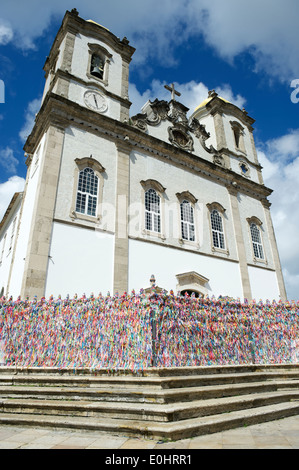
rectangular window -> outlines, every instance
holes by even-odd
[[[212,232],[213,246],[216,248],[225,249],[225,242],[223,228],[222,220],[221,216],[217,210],[213,210],[211,213],[211,224]]]
[[[185,200],[180,204],[181,218],[181,226],[182,238],[183,240],[194,241],[195,239],[195,230],[194,221],[193,208],[190,202],[189,202]]]
[[[4,253],[6,241],[7,235],[6,233],[3,239],[2,247],[1,251],[0,264],[1,266],[3,259]]]
[[[154,189],[150,188],[145,194],[145,229],[151,231],[159,233],[161,232],[160,206],[160,198]]]
[[[11,251],[13,245],[13,241],[15,232],[17,217],[15,217],[13,221],[12,228],[11,236],[10,241],[9,251]]]

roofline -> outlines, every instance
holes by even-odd
[[[13,196],[3,217],[0,223],[0,231],[1,231],[5,224],[8,218],[10,213],[11,213],[13,208],[20,197],[22,197],[23,193],[24,192],[15,192]]]

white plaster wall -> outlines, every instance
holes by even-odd
[[[254,263],[252,244],[250,232],[249,225],[246,219],[254,216],[258,218],[262,222],[261,231],[260,230],[264,251],[266,264],[262,261],[256,261],[256,263],[270,268],[274,268],[274,264],[271,247],[269,241],[269,237],[264,210],[261,202],[248,196],[239,193],[238,196],[240,216],[243,236],[246,253],[247,263]]]
[[[18,237],[16,243],[16,249],[14,262],[9,289],[9,293],[14,296],[14,298],[20,295],[22,283],[25,261],[30,234],[31,223],[34,209],[37,202],[36,195],[40,173],[43,163],[46,138],[45,134],[40,141],[40,149],[38,163],[36,166],[36,150],[33,156],[32,162],[28,170],[29,172],[28,177],[28,182],[26,192],[24,196],[24,200],[20,225]],[[37,149],[39,148],[38,144]]]
[[[232,155],[230,157],[230,164],[232,171],[244,177],[244,178],[254,182],[259,183],[257,170],[256,169],[253,165],[248,164],[248,163],[244,157],[243,159],[241,155],[239,158]],[[240,163],[244,163],[243,162],[248,165],[249,169],[248,176],[244,176],[240,167]]]
[[[207,286],[209,296],[214,295],[217,297],[220,295],[227,295],[235,298],[243,296],[240,274],[239,264],[198,254],[188,253],[184,251],[135,240],[129,240],[129,293],[133,288],[137,291],[150,286],[149,279],[153,273],[156,279],[156,284],[160,287],[176,292],[177,280],[175,276],[184,272],[194,271],[204,276],[210,280]]]
[[[183,243],[186,250],[191,249],[208,254],[213,254],[211,243],[211,235],[209,217],[209,212],[206,203],[218,202],[226,209],[223,221],[225,231],[226,243],[229,253],[216,253],[225,258],[237,259],[237,255],[231,211],[229,195],[226,188],[220,184],[181,168],[179,169],[166,160],[162,160],[133,150],[130,161],[130,203],[132,219],[130,226],[129,234],[134,237],[141,237],[151,239],[157,239],[157,237],[148,235],[143,233],[144,223],[144,192],[140,182],[142,180],[153,179],[158,181],[166,190],[163,195],[164,218],[162,213],[162,232],[165,237],[165,243],[175,246],[181,246],[179,242],[180,234],[180,224],[179,201],[175,194],[188,190],[198,201],[195,207],[195,219],[197,238],[195,243]]]
[[[13,253],[16,240],[17,228],[19,219],[20,209],[20,202],[14,209],[11,213],[5,227],[4,226],[3,234],[0,241],[0,258],[2,255],[2,261],[0,268],[0,291],[4,286],[4,292],[5,296],[8,282],[9,273],[12,261]],[[17,217],[15,226],[13,240],[11,240],[12,234],[13,222]],[[2,254],[3,248],[4,248],[3,257]]]
[[[75,294],[82,295],[84,292],[88,297],[92,292],[96,297],[100,292],[105,296],[108,291],[112,292],[114,247],[114,236],[79,227],[74,227],[59,223],[54,223],[53,227],[50,250],[50,255],[47,274],[45,293],[46,299],[51,295],[65,297],[68,293],[72,298]]]
[[[243,152],[240,152],[236,147],[235,143],[234,134],[231,126],[230,121],[235,121],[239,123],[244,129],[243,133],[244,145],[247,157],[251,162],[255,162],[254,157],[249,131],[244,123],[232,115],[227,115],[223,114],[223,120],[225,133],[227,144],[228,149],[236,153],[240,154],[240,158],[242,158]]]
[[[75,174],[76,166],[75,159],[78,158],[90,157],[90,154],[96,160],[106,169],[102,174],[103,178],[103,200],[102,213],[103,217],[99,225],[95,218],[95,223],[97,223],[98,227],[113,232],[115,224],[114,220],[115,200],[116,168],[116,161],[117,151],[114,143],[97,135],[83,131],[75,127],[69,127],[66,131],[65,135],[60,173],[59,177],[58,188],[55,211],[55,218],[71,221],[70,213],[72,206],[72,202],[74,186],[77,188],[77,181],[75,181]],[[92,224],[79,219],[80,224],[92,225]]]
[[[277,281],[277,277],[275,272],[263,269],[257,267],[249,266],[248,268],[251,287],[252,293],[252,298],[257,301],[261,300],[265,302],[267,299],[271,301],[274,300],[278,301],[280,297],[279,296],[279,290]]]
[[[103,92],[101,93],[98,88],[86,86],[75,82],[70,80],[69,92],[68,99],[79,104],[84,107],[87,107],[84,101],[84,93],[88,90],[94,90],[98,93],[102,94],[105,100],[108,107],[105,111],[100,113],[101,114],[105,115],[114,119],[120,119],[120,109],[121,107],[119,102],[107,95]]]
[[[73,57],[72,64],[72,74],[84,80],[89,80],[86,74],[88,69],[89,50],[88,43],[98,44],[104,47],[113,56],[110,60],[108,82],[107,90],[120,96],[121,94],[122,66],[122,57],[104,42],[92,37],[87,37],[77,33],[75,40]]]
[[[200,124],[204,125],[206,130],[210,135],[209,140],[208,138],[205,145],[209,148],[212,144],[216,150],[217,148],[217,142],[215,130],[214,120],[213,116],[207,114],[197,118],[199,120]]]

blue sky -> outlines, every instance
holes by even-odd
[[[208,90],[214,89],[223,97],[246,109],[249,115],[256,119],[254,135],[266,185],[274,190],[271,210],[289,299],[299,299],[299,126],[299,35],[298,31],[299,13],[299,0],[156,0],[109,0],[88,0],[82,2],[63,0],[47,2],[36,0],[1,0],[0,13],[0,78],[5,84],[5,102],[0,104],[0,220],[15,190],[22,190],[26,173],[23,145],[32,127],[35,114],[38,110],[44,84],[44,63],[66,10],[77,8],[81,17],[99,22],[121,38],[125,35],[136,49],[130,68],[130,98],[132,102],[131,115],[136,114],[148,99],[169,99],[169,94],[164,88],[164,84],[174,82],[181,93],[180,101],[192,110],[207,96]]]

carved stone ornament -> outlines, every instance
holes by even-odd
[[[194,142],[190,133],[193,133],[199,140],[204,150],[211,154],[214,154],[215,163],[224,166],[224,159],[216,149],[211,144],[210,148],[206,146],[206,141],[210,136],[203,125],[195,118],[193,118],[190,124],[187,117],[188,108],[178,101],[172,100],[168,103],[167,101],[157,99],[153,102],[149,101],[144,109],[147,112],[137,114],[130,119],[133,126],[145,132],[148,130],[148,126],[157,126],[161,121],[166,120],[170,121],[174,126],[168,128],[169,140],[172,144],[184,150],[190,151],[194,151]]]
[[[169,137],[169,141],[173,144],[184,150],[191,151],[193,151],[194,148],[193,141],[192,137],[186,131],[184,126],[177,124],[173,127],[169,127],[168,129]]]
[[[213,157],[213,163],[224,167],[225,166],[225,162],[223,156],[218,152],[216,152]]]

